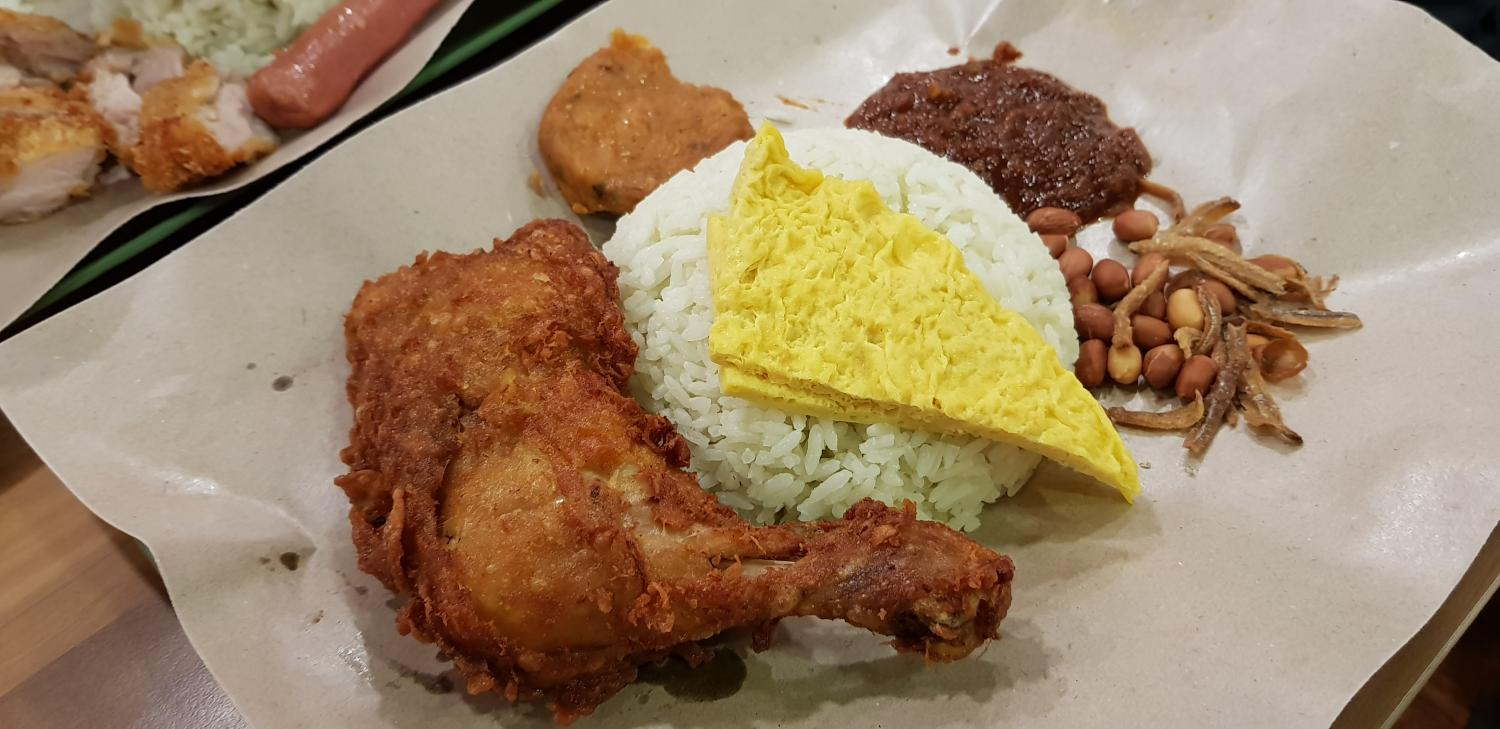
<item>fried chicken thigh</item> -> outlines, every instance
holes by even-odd
[[[93,40],[77,32],[61,21],[44,15],[21,13],[0,9],[0,63],[13,68],[23,75],[39,78],[58,85],[71,80],[78,74],[80,67],[97,53],[98,49]]]
[[[86,105],[73,99],[55,88],[14,86],[0,89],[0,224],[24,222],[40,218],[67,204],[70,200],[88,195],[106,157],[105,122]]]
[[[125,165],[130,166],[133,160],[132,150],[140,141],[142,96],[164,81],[179,77],[183,74],[187,56],[181,49],[173,46],[161,46],[144,49],[111,48],[97,56],[84,66],[78,87],[89,102],[108,123],[110,151]]]
[[[997,633],[1010,602],[1012,561],[937,523],[917,521],[912,508],[893,509],[867,499],[836,522],[754,527],[700,488],[688,467],[688,448],[668,421],[647,413],[624,392],[638,352],[623,326],[615,269],[571,222],[539,220],[488,250],[465,255],[433,254],[361,288],[345,323],[355,423],[342,457],[350,472],[337,480],[351,500],[350,519],[361,568],[410,598],[397,616],[399,630],[438,645],[467,677],[470,692],[497,691],[511,700],[546,699],[561,723],[588,713],[635,678],[638,665],[677,654],[692,662],[709,656],[699,642],[735,627],[755,628],[756,648],[766,646],[776,621],[793,615],[838,619],[894,638],[894,647],[938,661],[960,659]]]
[[[274,133],[251,112],[244,83],[225,79],[211,63],[198,59],[187,65],[180,76],[161,81],[141,95],[138,141],[125,158],[147,188],[157,192],[173,192],[221,175],[241,165],[250,163],[272,152],[278,144]]]

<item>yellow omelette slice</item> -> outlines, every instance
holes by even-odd
[[[723,393],[790,411],[864,423],[887,422],[915,429],[966,434],[1020,446],[1106,483],[1131,500],[1140,490],[1135,462],[1097,401],[1059,361],[1055,352],[1023,317],[1000,306],[963,262],[960,250],[914,217],[888,209],[870,182],[834,179],[791,161],[780,133],[767,124],[749,145],[732,193],[730,212],[709,221],[708,248],[715,315],[709,338],[711,358],[720,365]]]

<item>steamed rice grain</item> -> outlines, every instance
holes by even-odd
[[[229,75],[248,76],[272,60],[273,52],[287,45],[339,0],[0,0],[0,7],[58,17],[83,32],[93,33],[107,29],[117,17],[137,20],[149,35],[169,37],[194,56],[208,58]]]
[[[746,147],[742,141],[669,180],[620,221],[603,252],[618,265],[627,326],[641,347],[634,387],[647,408],[672,420],[689,444],[700,481],[723,501],[759,522],[837,517],[862,498],[872,497],[892,505],[910,499],[922,515],[968,531],[977,527],[982,506],[1019,489],[1039,463],[1039,457],[1015,447],[975,438],[919,432],[884,424],[865,425],[804,416],[763,408],[719,392],[718,367],[709,359],[708,336],[714,316],[706,251],[707,216],[727,211],[729,194]],[[822,129],[787,132],[785,139],[794,160],[841,178],[870,180],[891,208],[912,214],[962,249],[965,261],[997,300],[1032,323],[1070,369],[1078,351],[1067,291],[1058,268],[1041,243],[980,178],[967,169],[906,142],[858,130]]]

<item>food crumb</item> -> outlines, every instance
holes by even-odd
[[[324,612],[321,610],[319,610],[310,618],[309,623],[313,625],[320,623],[324,616]]]
[[[806,104],[791,98],[778,94],[777,97],[784,105],[800,109],[809,110],[812,108]]]
[[[259,557],[257,561],[262,565],[269,565],[272,560],[268,557]]]
[[[528,186],[534,194],[540,197],[545,197],[545,193],[540,172],[533,168],[528,178]]]
[[[996,45],[992,54],[992,60],[998,63],[1005,64],[1011,63],[1022,58],[1022,54],[1014,45],[1007,41],[1002,41]]]
[[[290,571],[296,571],[300,565],[300,555],[294,552],[284,552],[279,556],[279,560],[283,567]]]
[[[955,46],[951,46],[946,49],[946,53],[951,56],[958,56],[961,52],[959,47]]]
[[[354,590],[357,595],[363,596],[368,594],[368,588],[363,586],[355,586]]]
[[[257,363],[251,362],[246,364],[245,369],[248,370],[253,370],[257,368]]]
[[[1152,468],[1152,463],[1143,461],[1139,463],[1140,468],[1148,470]]]
[[[288,390],[294,384],[294,380],[291,376],[283,375],[274,379],[272,383],[273,390],[279,392]]]
[[[147,43],[144,28],[139,21],[121,18],[116,18],[112,23],[109,29],[100,34],[99,42],[103,45],[136,49],[147,48]]]

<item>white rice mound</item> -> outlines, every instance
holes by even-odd
[[[602,250],[618,266],[627,326],[641,348],[634,386],[645,407],[672,420],[691,447],[693,466],[702,484],[726,503],[762,523],[791,518],[806,520],[839,516],[866,496],[894,505],[908,499],[916,503],[919,515],[966,531],[978,527],[982,506],[1020,489],[1041,458],[1018,448],[987,440],[828,420],[759,407],[720,393],[718,367],[709,358],[708,335],[714,316],[706,251],[707,216],[724,212],[746,147],[740,142],[665,183],[619,222],[615,234]],[[832,128],[791,131],[784,136],[793,160],[839,178],[870,180],[891,208],[911,214],[952,241],[993,297],[1036,327],[1070,370],[1078,352],[1069,298],[1058,266],[1024,222],[973,172],[910,143],[863,131]]]
[[[170,37],[194,56],[208,58],[227,74],[246,77],[271,61],[274,51],[287,45],[338,0],[0,0],[0,7],[58,17],[82,32],[93,33],[108,29],[116,17],[138,20],[148,35]]]

